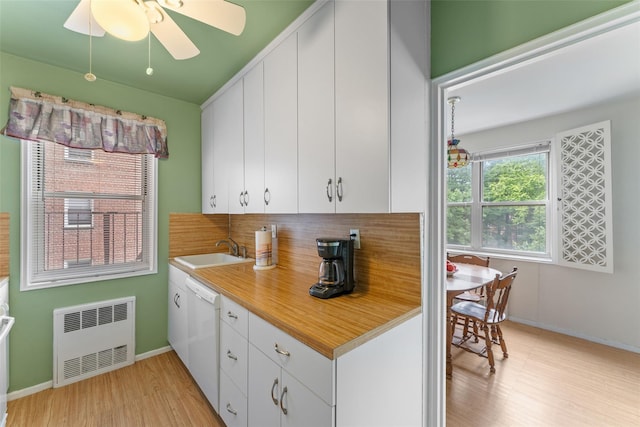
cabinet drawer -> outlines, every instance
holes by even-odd
[[[221,370],[225,372],[246,396],[247,391],[248,347],[247,340],[240,335],[227,324],[223,321],[221,324],[220,349],[220,364]]]
[[[334,362],[327,358],[254,314],[249,314],[249,342],[256,347],[272,360],[314,392],[329,405],[334,405],[333,385],[334,381]]]
[[[169,281],[179,286],[183,291],[185,288],[185,281],[189,275],[185,272],[169,264]]]
[[[221,372],[220,379],[220,415],[227,427],[247,427],[247,410],[248,410],[246,397],[224,372]]]
[[[242,336],[246,338],[248,334],[248,310],[237,303],[223,296],[221,302],[221,310],[220,315],[222,321],[230,326]]]

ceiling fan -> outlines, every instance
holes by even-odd
[[[198,55],[200,51],[164,9],[166,8],[234,35],[240,35],[245,28],[246,15],[244,7],[222,0],[81,0],[64,24],[67,29],[84,34],[101,37],[107,32],[114,36],[125,40],[134,41],[144,39],[150,31],[176,60],[188,59]]]

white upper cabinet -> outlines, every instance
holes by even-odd
[[[335,213],[335,164],[334,53],[334,5],[330,1],[305,22],[298,31],[298,188],[299,213]]]
[[[216,122],[220,132],[215,134],[221,137],[220,142],[224,147],[224,156],[221,160],[225,163],[223,170],[226,169],[225,175],[228,182],[228,195],[229,199],[228,203],[229,213],[243,213],[244,209],[244,141],[243,110],[243,83],[241,79],[228,89],[219,100],[219,106],[223,111],[219,112],[224,122]],[[218,141],[214,138],[216,142],[215,147]]]
[[[215,201],[213,211],[217,213],[228,213],[238,206],[238,195],[243,187],[243,150],[242,81],[238,81],[213,102],[213,177],[215,194],[214,195]]]
[[[232,89],[228,89],[213,102],[231,104],[223,120],[214,112],[215,126],[210,130],[203,110],[203,211],[242,213],[361,213],[424,212],[426,201],[427,87],[429,72],[429,4],[422,0],[336,0],[320,3],[278,38],[274,48],[239,80],[244,82],[244,95],[233,95],[233,101],[222,101]],[[218,158],[218,146],[205,146],[210,133],[226,135],[229,140],[244,140],[243,154],[238,154],[236,145],[224,148],[231,151],[220,155],[231,156],[212,172],[205,167],[205,158]],[[242,168],[244,179],[234,178]]]
[[[202,213],[214,213],[217,202],[217,198],[214,191],[213,160],[213,105],[210,104],[201,111],[201,160],[202,200],[201,205]]]
[[[364,1],[336,0],[335,5],[335,118],[337,198],[336,212],[352,213],[389,212],[389,26],[388,3],[384,1]]]
[[[263,193],[266,213],[297,213],[297,59],[297,34],[293,33],[264,58],[264,69],[265,165],[265,188]]]
[[[244,83],[244,186],[244,213],[264,213],[265,207],[263,196],[264,190],[265,153],[264,147],[264,69],[262,61],[243,77]]]
[[[390,164],[391,212],[424,212],[426,205],[426,158],[428,113],[427,102],[427,84],[429,80],[429,5],[423,0],[392,0],[390,4],[390,78],[391,84],[390,109],[391,113],[390,144],[391,159]]]

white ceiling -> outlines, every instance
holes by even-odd
[[[635,22],[562,48],[502,72],[475,80],[447,91],[447,97],[460,96],[461,100],[455,107],[455,131],[458,135],[539,118],[588,106],[640,92],[640,22]],[[447,122],[450,115],[447,111]]]

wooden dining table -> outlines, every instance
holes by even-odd
[[[464,292],[479,288],[492,282],[496,276],[502,274],[500,271],[489,267],[460,263],[456,263],[457,270],[452,276],[448,276],[446,280],[447,298],[447,324],[446,361],[446,372],[447,378],[451,378],[452,374],[452,369],[451,346],[453,335],[453,329],[451,326],[452,318],[450,309],[453,303],[454,298]]]

